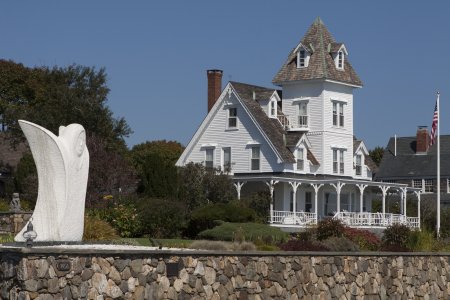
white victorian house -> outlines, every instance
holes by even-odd
[[[179,167],[191,162],[201,163],[208,167],[218,167],[233,177],[238,197],[262,189],[269,190],[272,198],[267,221],[273,226],[283,227],[290,230],[310,225],[327,216],[341,219],[350,226],[382,228],[394,223],[405,223],[412,227],[419,227],[421,215],[406,216],[406,205],[407,193],[413,194],[420,207],[420,191],[405,184],[372,181],[374,165],[363,142],[353,137],[353,90],[362,87],[361,81],[349,62],[347,47],[342,43],[337,43],[318,17],[302,39],[289,54],[287,59],[272,81],[282,90],[234,82],[230,82],[221,90],[222,70],[208,70],[208,114],[176,163]],[[401,214],[393,214],[386,211],[386,194],[395,192],[401,199]],[[382,212],[372,213],[372,199],[382,200]]]

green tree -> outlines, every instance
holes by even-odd
[[[139,179],[138,192],[149,197],[157,197],[161,198],[170,197],[175,197],[177,192],[178,175],[175,163],[180,156],[184,149],[182,145],[175,141],[158,140],[140,144],[134,146],[130,152],[131,160],[137,171]]]
[[[43,126],[53,132],[58,132],[59,125],[67,125],[71,123],[79,123],[83,125],[88,135],[95,134],[103,138],[110,144],[123,150],[126,148],[123,138],[132,133],[124,118],[114,119],[112,112],[106,104],[109,90],[106,84],[106,74],[104,69],[97,70],[92,67],[73,65],[66,67],[39,67],[29,68],[11,61],[0,60],[0,116],[3,129],[10,133],[14,140],[23,139],[23,135],[18,125],[17,119],[25,119]]]
[[[378,146],[373,149],[374,150],[369,150],[369,155],[376,165],[379,166],[381,162],[384,152],[384,148]]]
[[[191,162],[185,166],[179,169],[179,199],[186,203],[188,213],[199,207],[203,206],[209,203],[227,203],[235,198],[234,188],[232,182],[231,177],[216,169],[207,169],[201,164],[195,164]]]

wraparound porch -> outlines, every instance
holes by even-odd
[[[234,176],[234,183],[239,199],[241,191],[245,184],[264,183],[259,186],[268,189],[271,199],[268,215],[268,223],[273,226],[289,229],[297,229],[316,224],[320,220],[326,217],[331,217],[339,219],[349,226],[359,228],[382,228],[395,224],[405,224],[412,228],[420,228],[420,189],[408,187],[408,185],[383,182],[377,182],[342,178],[310,179],[283,174],[282,176],[261,175],[257,176]],[[386,210],[386,196],[393,193],[397,194],[399,199],[400,213],[393,213]],[[417,215],[407,216],[406,212],[407,198],[408,194],[413,196],[417,202]],[[372,202],[374,198],[381,198],[382,207],[380,212],[372,212]]]

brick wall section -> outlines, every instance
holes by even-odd
[[[208,112],[211,110],[221,93],[222,88],[221,87],[223,71],[219,70],[208,70],[207,72],[208,84],[208,102],[207,104]]]
[[[5,299],[240,299],[413,299],[450,299],[450,277],[449,254],[407,254],[383,255],[379,254],[295,253],[228,253],[168,251],[148,251],[144,253],[131,252],[127,254],[122,252],[100,254],[93,251],[75,254],[65,253],[44,254],[42,249],[38,251],[33,248],[28,254],[23,250],[3,250],[1,261],[1,269],[0,298]],[[179,266],[178,275],[172,276],[167,275],[169,263],[175,263]],[[70,271],[57,270],[60,261],[70,262]]]

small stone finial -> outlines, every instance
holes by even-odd
[[[19,193],[13,193],[12,199],[10,203],[10,210],[14,212],[18,212],[21,211],[20,200]]]

